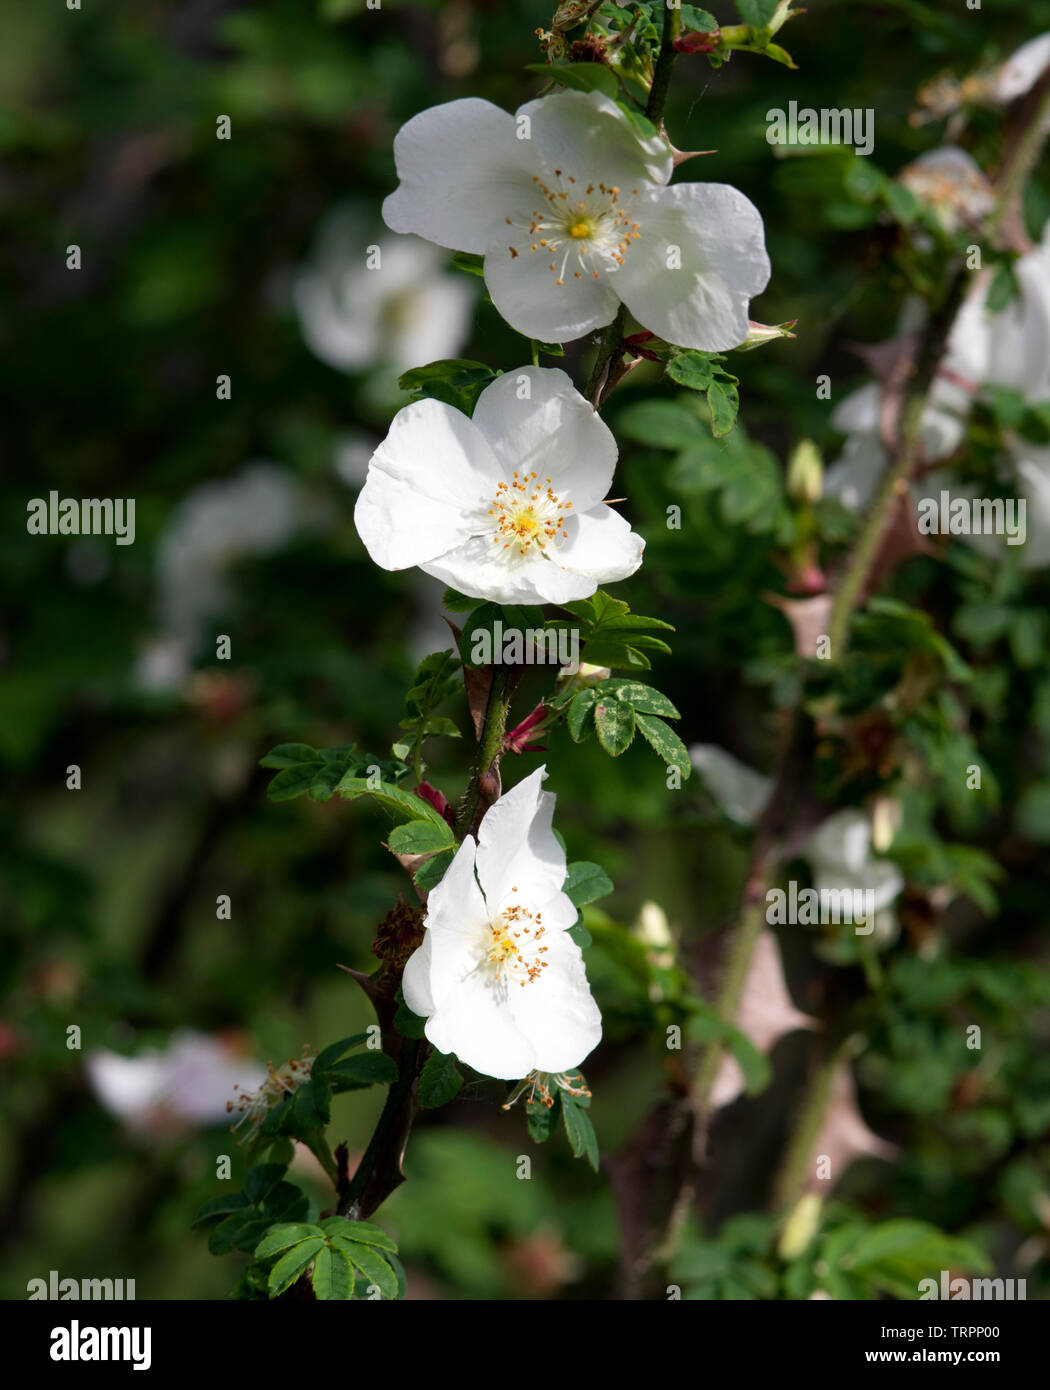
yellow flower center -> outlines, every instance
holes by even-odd
[[[514,547],[522,557],[534,546],[542,551],[561,534],[563,538],[568,534],[564,527],[567,512],[572,508],[572,501],[563,501],[553,490],[551,478],[539,481],[537,472],[519,474],[515,469],[510,483],[503,481],[498,483],[495,497],[487,513],[494,518],[493,542],[501,544],[504,550]]]
[[[574,175],[557,168],[550,179],[533,176],[538,205],[531,209],[527,222],[507,216],[504,221],[514,230],[518,244],[508,246],[510,257],[516,260],[524,247],[548,260],[557,285],[565,285],[567,277],[598,279],[622,266],[632,243],[641,237],[641,226],[637,219],[639,188],[625,189],[601,182],[581,184]]]
[[[500,979],[508,978],[517,980],[522,987],[538,979],[547,962],[538,958],[547,953],[547,946],[539,944],[547,932],[542,923],[542,913],[533,913],[521,905],[515,903],[505,909],[489,927],[491,939],[486,951],[485,959]]]

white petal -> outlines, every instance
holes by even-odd
[[[748,337],[749,299],[765,288],[771,273],[761,216],[753,204],[733,187],[719,184],[683,184],[657,191],[641,202],[637,213],[642,235],[627,250],[624,263],[611,282],[639,324],[680,347],[720,352],[740,345]]]
[[[507,1005],[508,986],[499,986],[488,971],[476,971],[463,979],[448,996],[443,1007],[428,1022],[425,1029],[427,1038],[443,1053],[455,1053],[458,1058],[481,1073],[499,1079],[512,1080],[524,1077],[537,1066],[533,1042],[517,1026]]]
[[[825,496],[836,498],[851,511],[862,512],[870,505],[877,491],[888,461],[888,453],[875,433],[860,433],[847,438],[841,456],[828,469],[824,477],[823,492]]]
[[[1050,33],[1045,33],[1026,42],[997,70],[993,77],[991,91],[993,99],[1005,105],[1030,90],[1050,62]]]
[[[395,137],[394,152],[400,187],[383,202],[383,218],[393,231],[413,232],[448,249],[484,254],[497,224],[503,220],[506,205],[519,202],[524,188],[531,183],[529,142],[516,140],[514,118],[485,100],[470,97],[425,110],[407,122]]]
[[[1017,452],[1015,463],[1020,495],[1026,498],[1026,540],[1021,556],[1022,568],[1028,570],[1050,566],[1050,448],[1042,448],[1026,443]]]
[[[504,477],[509,480],[511,471],[538,472],[540,479],[551,477],[553,489],[563,501],[571,500],[575,510],[584,511],[598,504],[609,491],[617,459],[617,446],[612,432],[586,399],[576,391],[568,374],[557,368],[522,367],[504,373],[481,392],[471,420],[485,436],[498,460],[504,465]]]
[[[590,992],[581,950],[564,931],[549,936],[545,967],[537,980],[509,989],[508,1006],[516,1026],[531,1042],[534,1052],[534,1068],[550,1073],[564,1072],[578,1067],[600,1042],[602,1033],[600,1011]]]
[[[709,791],[724,812],[731,818],[743,824],[752,824],[758,819],[772,791],[772,780],[750,768],[717,744],[695,744],[689,750],[691,763],[700,772]]]
[[[529,904],[559,893],[566,877],[566,855],[552,831],[552,820],[556,797],[541,790],[547,768],[541,766],[496,801],[485,814],[478,833],[477,872],[491,914],[500,910],[512,887],[520,888],[519,896]]]
[[[833,814],[823,821],[807,842],[802,852],[816,868],[830,876],[837,873],[843,875],[861,871],[868,859],[871,841],[871,827],[866,814],[854,808],[847,808]]]
[[[476,845],[473,837],[467,836],[460,846],[442,880],[429,896],[425,922],[429,951],[423,963],[426,967],[430,995],[434,1007],[429,1012],[442,1009],[448,995],[464,977],[475,971],[488,946],[488,925],[492,915],[478,886],[475,874]]]
[[[383,568],[395,570],[427,561],[463,542],[474,532],[498,480],[497,464],[483,436],[465,415],[442,402],[429,399],[405,407],[394,418],[388,436],[372,456],[366,481],[355,506],[355,524],[372,559]]]
[[[645,543],[631,528],[628,522],[610,506],[602,504],[584,513],[575,515],[566,522],[568,537],[553,555],[557,563],[565,569],[588,576],[597,585],[627,578],[640,567]]]
[[[518,110],[517,117],[528,116],[531,126],[531,141],[547,175],[559,170],[581,182],[625,187],[643,182],[666,185],[673,168],[673,155],[667,142],[658,135],[643,138],[617,103],[600,92],[565,91],[527,103]]]
[[[865,433],[877,433],[879,426],[879,408],[882,392],[877,382],[871,382],[846,395],[831,414],[831,423],[834,429],[844,434]]]
[[[422,943],[410,957],[405,966],[402,978],[402,992],[407,1007],[418,1016],[428,1018],[435,1012],[436,1007],[430,985],[431,952],[432,934],[427,929]]]
[[[528,236],[505,227],[508,236],[498,232],[486,250],[484,269],[485,280],[496,309],[511,327],[524,336],[547,342],[570,341],[610,323],[618,310],[619,302],[609,277],[576,279],[570,264],[566,269],[563,285],[557,283],[561,277],[561,262],[551,260],[552,253],[541,246],[531,252]],[[511,245],[518,254],[512,256]]]
[[[434,560],[421,564],[423,571],[466,595],[504,604],[538,605],[546,602],[563,603],[592,596],[597,587],[597,580],[564,569],[534,548],[524,557],[516,556],[509,560],[501,545],[490,536],[472,538]]]

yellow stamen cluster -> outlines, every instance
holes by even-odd
[[[547,953],[547,945],[538,945],[546,934],[541,911],[535,914],[520,904],[513,904],[504,910],[498,919],[489,926],[492,940],[485,957],[500,976],[508,974],[517,979],[522,987],[538,979],[548,963],[537,958]]]
[[[576,178],[559,170],[554,171],[556,182],[549,184],[537,175],[532,178],[544,200],[544,205],[531,211],[528,229],[531,253],[541,252],[554,256],[549,265],[558,285],[564,285],[570,258],[575,255],[578,268],[573,270],[573,277],[581,280],[586,272],[594,279],[601,279],[601,273],[622,266],[631,243],[641,237],[640,225],[621,203],[622,190],[619,186],[589,183],[581,193]],[[632,189],[625,197],[637,198],[639,189]],[[513,259],[519,255],[515,247],[508,247]]]
[[[534,544],[542,550],[559,535],[568,536],[564,526],[566,514],[572,507],[572,501],[563,502],[554,491],[549,477],[539,482],[537,472],[521,473],[514,469],[511,482],[499,481],[493,503],[487,513],[495,519],[494,543],[502,543],[502,549],[516,548],[523,557]]]
[[[292,1094],[310,1078],[315,1054],[305,1047],[299,1059],[290,1058],[280,1068],[275,1068],[272,1062],[267,1063],[268,1077],[256,1091],[248,1092],[241,1090],[234,1100],[227,1101],[227,1113],[240,1113],[240,1119],[230,1128],[234,1131],[247,1121],[249,1126],[249,1135],[254,1135],[271,1105],[286,1095]]]

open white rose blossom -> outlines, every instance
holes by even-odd
[[[618,455],[613,434],[561,370],[524,367],[495,379],[480,395],[472,419],[445,403],[429,399],[408,405],[395,416],[389,434],[373,456],[355,510],[356,527],[374,563],[390,571],[416,566],[466,595],[502,603],[562,603],[591,596],[600,584],[628,577],[640,566],[644,542],[605,501]]]
[[[748,300],[766,287],[770,272],[761,215],[746,197],[730,185],[693,182],[667,186],[673,170],[672,149],[659,134],[641,135],[623,109],[602,93],[566,91],[528,102],[514,116],[479,98],[460,99],[419,113],[400,130],[393,145],[400,186],[384,202],[383,217],[393,231],[412,232],[449,249],[485,255],[484,276],[496,310],[521,334],[547,342],[573,339],[612,322],[622,301],[642,326],[677,346],[717,352],[736,347],[748,337]]]
[[[410,1010],[426,1018],[425,1035],[441,1053],[453,1054],[482,1074],[505,1080],[519,1080],[534,1071],[557,1074],[575,1070],[601,1039],[601,1015],[589,989],[581,950],[568,933],[577,920],[577,910],[562,888],[566,875],[566,856],[551,828],[555,796],[540,790],[547,771],[542,766],[495,802],[482,819],[476,843],[472,835],[464,839],[442,881],[429,895],[424,941],[408,961],[403,978],[403,995]]]

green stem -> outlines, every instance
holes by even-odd
[[[669,7],[665,2],[661,44],[645,112],[646,117],[659,128],[662,124],[664,111],[674,65],[678,55],[673,45],[680,33],[681,17],[680,9]]]
[[[803,1194],[810,1175],[809,1168],[827,1110],[832,1085],[836,1071],[852,1050],[850,1040],[845,1040],[817,1067],[797,1115],[774,1189],[775,1206],[791,1208]]]
[[[502,750],[509,706],[509,689],[511,670],[506,664],[493,667],[493,677],[484,720],[478,743],[478,752],[470,782],[457,819],[456,830],[461,837],[474,829],[483,798],[482,778],[496,770]]]
[[[968,287],[960,261],[950,261],[940,305],[932,316],[914,376],[912,389],[902,410],[896,454],[835,593],[828,630],[831,661],[840,661],[847,649],[851,615],[861,599],[896,499],[904,492],[920,455],[922,415],[948,337]],[[984,236],[992,241],[1014,208],[1025,181],[1034,168],[1046,140],[1050,106],[1050,71],[1046,72],[1023,103],[1022,121],[1005,159],[997,185],[996,200],[984,226]]]

